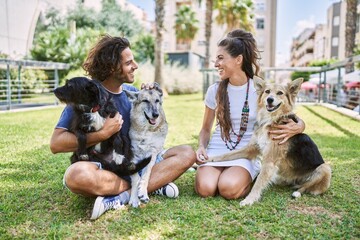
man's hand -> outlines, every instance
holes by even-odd
[[[299,119],[298,123],[294,122],[292,119],[288,119],[284,121],[288,122],[286,124],[276,125],[272,125],[272,127],[270,131],[269,132],[270,135],[272,135],[272,140],[280,140],[279,145],[283,144],[290,138],[295,135],[303,132],[305,128],[304,122],[300,119]]]
[[[101,135],[104,140],[108,139],[110,137],[121,129],[123,122],[122,116],[118,113],[117,112],[113,118],[107,117],[101,130]]]

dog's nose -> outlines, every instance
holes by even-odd
[[[160,117],[159,116],[159,113],[153,113],[153,117],[156,118]]]
[[[267,98],[267,103],[270,104],[272,104],[274,102],[274,98],[270,97]]]

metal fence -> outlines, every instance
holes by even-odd
[[[330,103],[340,107],[348,108],[357,112],[360,114],[359,104],[360,106],[360,74],[356,81],[345,82],[343,70],[347,64],[350,64],[360,62],[360,55],[358,55],[339,62],[321,67],[294,67],[276,68],[274,67],[262,69],[266,80],[274,79],[273,74],[268,74],[280,71],[303,72],[312,72],[318,75],[318,82],[310,84],[310,82],[303,83],[304,86],[298,94],[298,101],[305,102]],[[203,97],[210,85],[220,80],[216,70],[214,69],[202,69],[201,71],[203,75]],[[338,72],[335,81],[329,82],[328,72],[332,70]],[[304,84],[308,85],[306,88]]]
[[[3,73],[5,72],[0,80],[0,110],[9,110],[19,108],[39,106],[57,104],[57,100],[53,94],[53,90],[59,85],[59,77],[58,70],[68,69],[69,65],[68,64],[52,62],[47,62],[24,60],[20,60],[0,59],[0,69]],[[30,79],[24,79],[22,75],[23,69],[38,69],[45,70],[51,74],[47,74],[51,79],[34,77]]]

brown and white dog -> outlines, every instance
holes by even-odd
[[[264,189],[272,183],[291,185],[297,189],[292,195],[294,197],[300,197],[301,193],[308,192],[314,195],[322,194],[329,188],[331,177],[331,169],[329,165],[325,163],[315,143],[305,134],[298,134],[290,138],[286,143],[279,145],[278,142],[272,140],[268,133],[272,124],[284,124],[284,120],[291,119],[297,122],[297,118],[293,111],[296,96],[300,89],[303,79],[297,79],[286,85],[274,84],[270,84],[261,79],[257,78],[253,81],[258,94],[258,104],[257,123],[255,127],[254,133],[248,145],[241,149],[223,155],[211,157],[205,161],[211,162],[218,161],[226,161],[241,158],[254,159],[258,156],[262,156],[262,167],[259,175],[250,193],[244,200],[240,202],[240,206],[251,205],[259,200]]]

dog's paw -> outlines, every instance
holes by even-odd
[[[147,194],[145,195],[140,195],[138,196],[141,202],[145,204],[147,204],[150,200]]]
[[[294,191],[292,194],[293,199],[294,198],[298,198],[301,197],[301,193],[297,191]]]
[[[240,202],[240,205],[241,207],[246,206],[250,206],[256,201],[251,200],[247,198],[246,198]]]
[[[129,205],[135,208],[139,207],[140,203],[138,198],[136,197],[132,198],[132,196],[129,201]]]
[[[83,161],[88,161],[89,160],[89,156],[87,154],[83,154],[79,156],[79,159]]]
[[[146,204],[147,203],[149,202],[149,197],[146,189],[141,187],[142,186],[139,186],[138,193],[138,197],[141,202]]]

